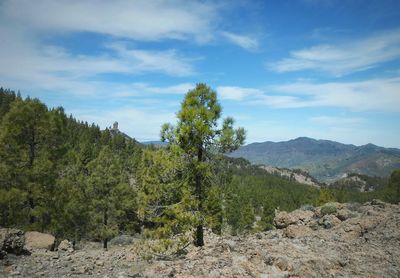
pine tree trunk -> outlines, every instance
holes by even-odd
[[[203,217],[203,195],[202,180],[201,173],[197,172],[196,175],[195,179],[196,187],[196,196],[199,202],[198,207],[198,211],[200,215],[200,217]],[[198,225],[196,229],[195,246],[199,247],[204,246],[204,234],[203,227],[202,223]],[[200,164],[203,160],[203,150],[201,146],[198,151],[197,159]]]
[[[108,220],[107,207],[104,211],[103,219],[103,223],[106,228],[108,224]],[[108,238],[106,238],[108,237],[104,238],[103,243],[103,248],[106,249],[107,249]]]
[[[195,246],[199,247],[204,246],[204,238],[203,225],[198,225],[196,231],[196,235]]]

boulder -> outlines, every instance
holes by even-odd
[[[72,252],[73,250],[73,245],[70,241],[66,240],[62,240],[64,241],[61,241],[58,247],[58,250],[61,251],[67,251]]]
[[[320,219],[319,219],[318,223],[324,227],[324,228],[329,229],[335,226],[336,226],[342,222],[334,215],[327,214],[329,215],[325,215]]]
[[[25,239],[26,247],[29,249],[45,249],[53,251],[55,242],[55,237],[49,234],[33,231],[31,232],[26,232],[25,235]]]
[[[278,228],[280,229],[288,227],[290,225],[307,223],[311,221],[314,215],[314,212],[307,210],[295,210],[295,211],[288,213],[284,211],[280,212],[277,213],[274,219],[274,225]]]
[[[306,236],[310,236],[312,234],[312,230],[310,227],[302,225],[291,225],[287,227],[284,232],[284,235],[289,238],[302,238]]]
[[[345,209],[341,209],[336,212],[336,217],[342,221],[344,221],[352,217],[353,217],[353,213],[348,209],[344,208]]]
[[[0,259],[2,259],[6,257],[8,252],[9,253],[15,254],[17,255],[26,254],[28,253],[26,249],[24,247],[25,243],[25,239],[24,232],[20,230],[16,229],[10,229],[0,228]]]

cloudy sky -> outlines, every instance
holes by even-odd
[[[288,140],[301,136],[332,140],[359,145],[369,143],[390,147],[400,147],[400,0],[370,0],[204,1],[120,0],[0,0],[0,86],[20,91],[25,96],[38,97],[51,107],[62,106],[80,120],[98,123],[102,129],[118,120],[121,130],[140,141],[157,140],[161,124],[174,121],[184,94],[198,82],[205,82],[218,92],[224,115],[234,117],[238,125],[245,127],[248,133],[247,142]]]

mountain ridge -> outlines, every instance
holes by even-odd
[[[229,155],[233,157],[242,157],[255,164],[261,164],[284,168],[305,170],[320,181],[327,182],[333,182],[347,174],[351,173],[355,173],[373,176],[388,176],[395,169],[400,168],[400,149],[380,147],[371,143],[359,146],[351,144],[345,144],[334,141],[321,139],[315,139],[307,137],[300,137],[286,141],[274,142],[270,141],[253,143],[246,145]]]

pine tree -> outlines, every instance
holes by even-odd
[[[220,119],[222,109],[217,99],[217,93],[205,84],[197,84],[195,89],[191,90],[186,94],[180,110],[177,115],[179,124],[175,127],[170,124],[164,124],[161,131],[161,139],[180,148],[188,161],[189,185],[193,190],[193,196],[197,202],[197,212],[199,219],[196,229],[195,240],[195,246],[204,246],[203,232],[204,218],[204,205],[206,198],[207,189],[210,185],[210,177],[212,176],[209,158],[210,153],[224,153],[232,151],[238,148],[244,143],[245,137],[245,132],[243,128],[233,129],[234,120],[228,117],[223,121],[222,128],[218,130],[218,120]]]
[[[103,248],[107,249],[108,241],[119,232],[117,219],[125,212],[124,202],[123,203],[124,198],[135,198],[132,195],[132,188],[128,184],[128,178],[122,167],[121,162],[117,156],[111,151],[109,147],[105,146],[100,152],[97,158],[90,162],[88,166],[89,174],[88,195],[90,196],[91,204],[91,216],[93,220],[92,232],[94,236],[102,240],[103,244]],[[131,194],[127,194],[129,191]]]

